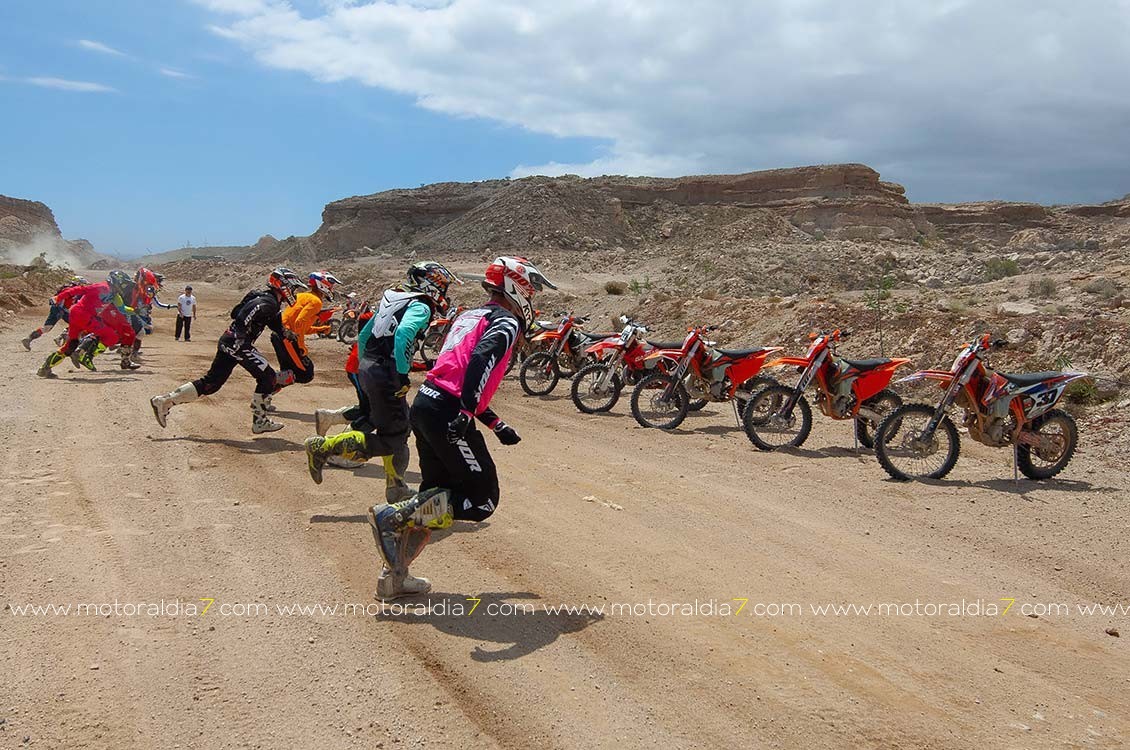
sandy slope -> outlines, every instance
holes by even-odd
[[[146,398],[204,371],[234,293],[197,284],[206,315],[190,345],[171,341],[171,318],[147,344],[147,367],[123,374],[109,358],[98,373],[68,373],[51,383],[31,375],[47,349],[24,354],[15,332],[0,336],[11,376],[0,384],[6,493],[0,503],[0,596],[9,605],[86,602],[216,601],[204,616],[17,616],[7,607],[0,618],[0,746],[93,747],[653,747],[1124,747],[1130,740],[1130,617],[1070,614],[1025,617],[1021,604],[1129,603],[1130,477],[1080,457],[1059,483],[1011,483],[1007,455],[968,444],[950,481],[927,486],[888,483],[871,456],[852,452],[849,428],[820,419],[804,451],[771,455],[755,453],[725,407],[710,407],[672,435],[638,429],[623,402],[607,417],[580,416],[563,393],[536,401],[508,383],[496,407],[526,438],[519,446],[495,450],[505,486],[500,511],[486,525],[462,528],[428,549],[413,569],[437,583],[429,603],[437,613],[285,615],[275,605],[370,603],[378,568],[362,509],[382,493],[375,467],[331,473],[319,488],[307,478],[299,444],[312,430],[312,408],[346,403],[342,346],[316,341],[320,378],[277,397],[286,430],[254,439],[249,432],[251,380],[239,371],[219,396],[174,411],[167,431],[153,423]],[[1014,610],[999,616],[818,616],[811,605],[977,601],[1002,608],[1014,597]],[[695,602],[735,608],[749,599],[741,615],[665,615],[657,605]],[[647,613],[552,613],[541,606],[637,604]],[[756,603],[799,604],[797,615],[755,616]],[[222,606],[265,605],[266,612],[226,615]],[[500,603],[533,607],[527,615],[492,612]],[[451,612],[480,600],[474,615]]]

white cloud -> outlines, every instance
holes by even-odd
[[[192,79],[196,76],[172,68],[164,67],[159,68],[159,73],[167,77],[178,79]]]
[[[93,93],[112,93],[118,91],[115,88],[98,83],[65,79],[53,77],[32,77],[25,79],[25,82],[36,86],[74,92]]]
[[[89,51],[120,57],[128,57],[125,53],[98,41],[84,39],[80,39],[75,43],[80,47]]]
[[[557,136],[602,138],[603,155],[589,163],[517,166],[513,174],[561,170],[591,174],[610,171],[662,174],[743,170],[835,161],[863,161],[908,184],[914,198],[992,197],[1087,198],[1126,193],[1130,170],[1130,79],[1110,72],[1130,69],[1130,3],[1066,5],[1055,0],[941,1],[877,0],[864,6],[839,0],[618,0],[384,0],[373,2],[258,0],[195,0],[220,13],[214,31],[237,42],[265,66],[301,72],[323,82],[355,81],[416,97],[420,106],[452,115],[486,118]]]

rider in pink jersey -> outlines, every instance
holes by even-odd
[[[503,445],[515,445],[521,437],[488,407],[499,385],[518,337],[534,321],[533,295],[544,287],[555,288],[533,265],[523,258],[500,257],[488,266],[483,286],[492,296],[487,305],[465,312],[455,320],[432,370],[414,398],[410,419],[415,438],[422,478],[418,493],[404,502],[372,506],[367,514],[384,566],[377,587],[378,597],[385,600],[430,590],[430,581],[408,575],[408,566],[427,541],[430,529],[449,527],[454,520],[483,521],[493,513],[499,501],[499,483],[496,468],[475,419],[492,431]]]

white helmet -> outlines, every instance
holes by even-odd
[[[542,273],[525,258],[504,256],[496,258],[486,269],[483,287],[489,291],[500,293],[513,302],[521,312],[527,328],[534,322],[535,310],[532,301],[535,293],[545,288],[558,289]]]
[[[332,274],[325,270],[309,273],[309,288],[320,292],[327,298],[332,298],[333,289],[341,282]]]

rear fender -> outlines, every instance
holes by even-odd
[[[591,345],[584,349],[585,353],[594,355],[596,358],[601,359],[607,354],[613,353],[620,348],[618,339],[613,340],[609,339],[599,341]]]
[[[765,363],[764,367],[771,368],[783,367],[788,366],[807,367],[810,362],[809,358],[799,357],[781,357]]]
[[[559,330],[553,330],[551,331],[544,331],[532,337],[531,341],[541,342],[558,340],[563,336]]]
[[[951,371],[933,370],[919,371],[895,381],[896,384],[920,382],[927,380],[932,380],[947,386],[955,380],[955,375]]]

